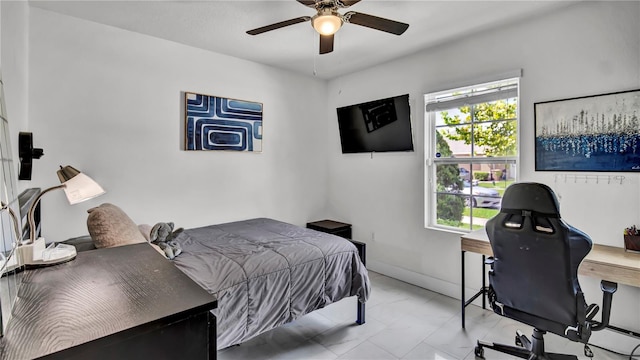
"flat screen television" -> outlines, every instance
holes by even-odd
[[[392,97],[338,108],[337,113],[341,143],[342,153],[398,152],[403,151],[413,151],[409,94]]]

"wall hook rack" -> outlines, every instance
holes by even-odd
[[[565,183],[570,182],[576,183],[584,181],[585,185],[591,182],[595,182],[596,184],[603,183],[611,184],[612,183],[617,183],[621,185],[624,184],[625,176],[621,175],[603,175],[561,174],[554,174],[554,183],[563,182]]]

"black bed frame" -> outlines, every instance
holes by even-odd
[[[350,239],[346,239],[355,245],[358,251],[360,258],[366,269],[366,243],[361,242]],[[357,300],[357,318],[356,323],[360,325],[365,324],[365,304]]]

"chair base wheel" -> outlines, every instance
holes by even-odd
[[[474,350],[474,353],[476,358],[484,359],[484,348],[480,346],[476,346]]]

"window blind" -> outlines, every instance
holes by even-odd
[[[518,88],[517,84],[509,84],[504,86],[462,94],[454,94],[450,96],[434,99],[427,102],[426,107],[426,112],[439,111],[482,103],[483,103],[510,98],[517,97]]]

